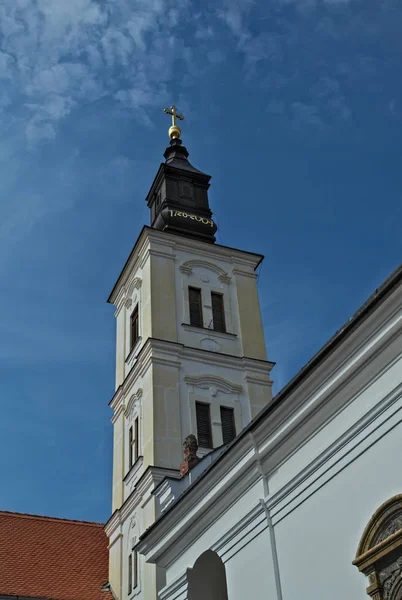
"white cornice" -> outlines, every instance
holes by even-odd
[[[116,530],[120,525],[121,524],[120,515],[120,510],[117,509],[112,515],[105,525],[104,527],[106,535],[107,535],[110,540],[112,538],[111,537]]]
[[[166,469],[162,467],[149,466],[144,472],[136,484],[133,490],[120,509],[120,515],[121,523],[123,523],[130,517],[133,512],[140,504],[144,503],[152,497],[151,493],[156,486],[167,476],[172,477],[174,474],[171,469]]]
[[[254,279],[256,279],[259,277],[253,272],[247,271],[243,269],[242,269],[237,268],[233,269],[233,275],[235,276],[237,275],[247,277]]]
[[[111,407],[117,410],[121,401],[125,398],[138,378],[145,375],[152,363],[173,366],[171,367],[179,368],[181,364],[181,360],[185,359],[199,363],[200,361],[206,365],[218,365],[232,368],[236,370],[245,372],[245,376],[258,378],[258,375],[268,376],[274,364],[272,362],[211,352],[199,349],[184,346],[179,343],[149,338],[144,344],[133,367],[128,374],[123,382],[118,389],[110,402]]]

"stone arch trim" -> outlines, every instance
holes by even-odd
[[[241,385],[234,384],[231,382],[221,377],[214,375],[201,375],[197,376],[185,376],[184,379],[185,383],[206,389],[213,388],[224,393],[240,394],[243,389]]]
[[[138,405],[143,393],[143,391],[140,387],[134,394],[132,394],[130,398],[125,407],[124,413],[126,417],[127,418],[131,418],[134,413],[134,411],[137,406]]]
[[[360,541],[356,555],[356,559],[392,535],[399,531],[402,537],[402,494],[398,494],[382,504],[372,516],[364,531]]]
[[[180,271],[184,273],[190,274],[195,267],[201,267],[211,271],[217,274],[220,279],[221,277],[223,282],[227,282],[230,278],[226,272],[222,268],[215,264],[205,260],[199,259],[192,259],[182,263],[180,267]]]
[[[401,600],[402,588],[401,582],[402,574],[402,494],[398,494],[385,502],[378,508],[369,521],[362,535],[353,564],[363,573],[367,576],[368,580],[367,594],[374,600]]]

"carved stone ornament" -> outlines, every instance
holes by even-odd
[[[180,465],[180,473],[181,477],[187,474],[200,460],[197,455],[198,447],[198,442],[196,437],[192,433],[185,438],[183,443],[184,455],[185,455],[184,459]]]
[[[142,284],[142,279],[138,277],[136,277],[132,279],[127,287],[127,296],[129,296],[131,297],[135,289],[139,290]]]
[[[368,576],[368,585],[366,592],[374,600],[402,600],[402,494],[393,497],[382,505],[374,514],[366,527],[361,539],[355,559],[353,563],[362,572]]]
[[[229,285],[231,281],[231,277],[226,274],[225,274],[218,276],[219,281],[224,284]]]
[[[180,272],[181,272],[185,274],[190,275],[192,273],[192,269],[191,266],[188,266],[184,264],[179,267]]]
[[[401,596],[402,588],[402,556],[393,563],[387,567],[382,570],[379,575],[380,580],[383,590],[383,600],[399,600]]]

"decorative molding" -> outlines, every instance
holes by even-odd
[[[187,599],[187,590],[188,584],[187,571],[177,578],[169,585],[164,587],[158,594],[159,600],[174,600],[179,599],[182,594],[186,595],[182,597]]]
[[[201,339],[200,341],[200,345],[203,349],[215,352],[219,352],[221,348],[218,342],[212,338],[208,338]]]
[[[242,270],[243,269],[234,268],[233,271],[233,275],[237,275],[241,276],[248,277],[255,280],[258,279],[258,276],[253,272]]]
[[[241,385],[234,384],[231,382],[223,378],[216,375],[200,375],[198,376],[185,376],[184,380],[187,384],[192,385],[204,389],[208,389],[212,390],[211,393],[215,395],[219,391],[226,393],[240,394],[243,389]]]
[[[121,533],[118,534],[118,535],[113,538],[113,541],[112,539],[107,547],[108,550],[110,550],[113,545],[118,541],[123,538],[123,534]]]
[[[236,552],[240,550],[249,540],[250,535],[253,538],[261,532],[261,530],[266,529],[267,524],[263,508],[260,502],[243,515],[238,522],[223,534],[211,547],[222,559],[225,562]]]
[[[116,298],[113,303],[115,305],[116,309],[114,315],[117,319],[117,317],[121,311],[124,306],[127,295],[127,290],[125,286],[122,286]]]
[[[222,275],[219,275],[218,278],[221,283],[228,285],[231,283],[231,277],[226,274]]]
[[[135,289],[139,290],[142,284],[142,279],[139,277],[134,277],[134,279],[132,279],[127,287],[127,295],[130,296],[132,295]]]
[[[127,298],[129,299],[126,299],[125,304],[126,309],[130,309],[131,305],[132,307],[133,301],[131,298]]]
[[[185,323],[181,323],[182,326],[185,331],[187,331],[198,334],[206,335],[208,331],[208,337],[212,336],[215,338],[219,338],[224,339],[229,341],[233,341],[237,338],[236,334],[228,332],[220,332],[215,330],[210,327],[201,327],[192,325]]]
[[[181,264],[179,268],[180,272],[181,272],[188,275],[191,275],[192,271],[192,268],[190,266],[186,266],[184,263],[182,266]]]
[[[199,259],[192,259],[183,263],[179,268],[181,272],[185,273],[190,274],[195,267],[199,267],[207,269],[217,274],[220,281],[226,283],[230,282],[230,276],[222,268],[215,264],[205,260]]]
[[[135,343],[133,347],[130,351],[125,361],[126,365],[131,368],[137,356],[137,354],[142,344],[142,336],[139,336]]]
[[[124,411],[125,409],[124,403],[123,402],[117,406],[114,411],[114,413],[111,419],[111,423],[114,424],[115,424]]]
[[[125,409],[124,413],[126,418],[130,418],[132,417],[137,406],[143,394],[143,392],[142,388],[139,388],[130,398],[125,408]]]

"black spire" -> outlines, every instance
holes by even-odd
[[[151,212],[151,224],[153,228],[199,239],[211,243],[215,241],[216,224],[212,220],[212,213],[209,207],[208,192],[210,176],[193,167],[188,160],[189,153],[178,137],[174,136],[164,154],[165,162],[161,164],[146,199]]]

